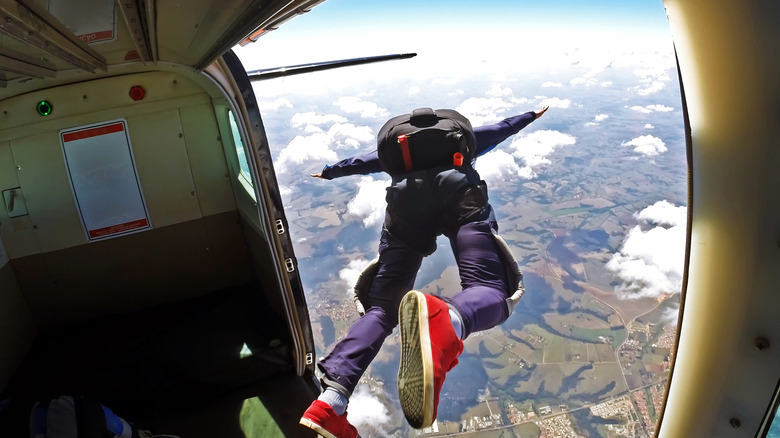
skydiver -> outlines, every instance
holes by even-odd
[[[463,340],[471,333],[489,329],[506,321],[522,291],[522,275],[506,244],[497,235],[498,225],[492,208],[488,202],[486,186],[470,163],[460,167],[446,166],[393,176],[391,185],[388,189],[386,214],[379,245],[379,258],[362,275],[355,289],[364,313],[350,328],[347,334],[319,364],[324,390],[304,413],[300,423],[326,437],[353,438],[358,436],[356,428],[347,421],[346,409],[348,401],[360,378],[400,319],[401,355],[398,377],[399,397],[404,414],[412,427],[420,429],[429,427],[436,418],[439,395],[446,373],[456,365],[463,348]],[[440,233],[448,237],[458,266],[463,290],[452,298],[441,298],[412,290],[423,257],[435,252],[436,238]],[[481,156],[543,115],[550,107],[513,116],[495,124],[473,128],[476,146],[474,157]],[[321,172],[310,176],[328,180],[349,175],[383,172],[377,150],[325,166]]]

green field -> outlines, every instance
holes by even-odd
[[[522,371],[518,365],[509,362],[508,352],[504,355],[491,359],[483,359],[482,362],[487,373],[490,379],[498,385],[504,385],[510,377]]]
[[[598,337],[612,338],[612,348],[617,349],[623,342],[626,338],[626,330],[622,327],[616,329],[614,328],[591,329],[575,326],[571,328],[573,338],[584,341],[598,344],[603,342]]]
[[[594,344],[599,359],[598,362],[616,362],[615,352],[612,346],[608,344]]]
[[[595,364],[593,369],[583,373],[584,380],[580,381],[577,387],[577,392],[594,393],[599,391],[614,380],[616,383],[614,388],[610,393],[600,396],[602,400],[620,393],[626,390],[625,385],[621,377],[621,371],[616,362],[611,364]]]
[[[514,433],[514,437],[519,438],[538,438],[541,434],[541,430],[535,424],[531,423],[516,426],[510,430]]]
[[[557,210],[550,210],[548,206],[541,209],[553,217],[557,217],[567,215],[576,214],[584,212],[588,212],[593,207],[581,207],[565,208]]]
[[[560,363],[565,362],[566,353],[565,352],[567,346],[564,338],[550,334],[547,344],[544,349],[544,356],[543,363]]]

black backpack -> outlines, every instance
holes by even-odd
[[[469,165],[474,157],[476,141],[470,121],[455,110],[445,109],[417,108],[410,114],[397,116],[391,119],[381,128],[377,137],[377,148],[380,164],[383,170],[393,176],[418,170],[425,170],[440,166],[452,166]]]

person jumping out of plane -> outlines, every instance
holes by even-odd
[[[543,115],[549,107],[538,110],[510,117],[498,123],[473,129],[466,118],[451,110],[418,109],[405,117],[399,116],[388,121],[378,134],[378,151],[345,159],[311,176],[328,180],[344,176],[385,171],[392,175],[392,184],[387,190],[387,208],[379,245],[379,258],[363,272],[355,289],[362,315],[350,328],[347,334],[319,364],[324,390],[304,413],[300,423],[326,437],[353,438],[358,436],[356,428],[347,421],[346,410],[349,398],[363,374],[396,324],[400,324],[401,356],[398,377],[399,400],[403,411],[412,428],[428,428],[436,418],[439,395],[446,373],[456,365],[463,348],[463,340],[471,333],[488,329],[505,322],[524,289],[520,270],[505,242],[496,234],[498,227],[494,212],[487,198],[487,187],[473,167],[473,159],[487,152]],[[451,298],[441,298],[412,290],[423,257],[432,254],[436,247],[436,237],[442,234],[448,237],[458,266],[463,290]],[[454,130],[460,146],[472,158],[463,163],[462,153],[449,154],[451,162],[427,168],[415,167],[424,158],[410,153],[410,147],[435,142],[436,130],[448,116],[453,117],[442,131]],[[398,171],[381,155],[385,144],[401,148]],[[405,121],[416,131],[394,136]],[[453,134],[447,133],[444,141],[449,141]],[[424,139],[413,143],[412,137]]]

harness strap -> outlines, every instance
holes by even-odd
[[[408,139],[407,135],[403,134],[398,136],[398,143],[400,144],[404,166],[407,173],[413,170],[411,156],[409,148]]]
[[[404,168],[408,172],[412,172],[412,155],[409,151],[409,139],[406,134],[402,134],[398,136],[398,142],[401,146],[401,155],[404,160]]]

